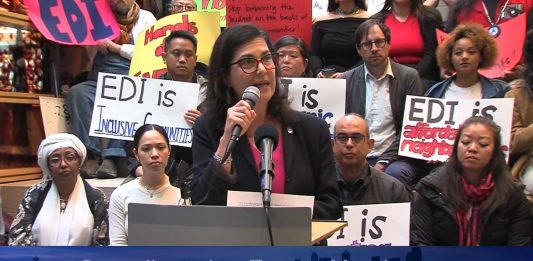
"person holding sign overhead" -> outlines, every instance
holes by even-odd
[[[437,48],[437,60],[440,67],[446,70],[456,71],[455,75],[430,87],[425,94],[426,97],[451,99],[472,99],[503,98],[509,86],[506,82],[496,79],[490,79],[480,74],[478,70],[492,67],[498,55],[498,49],[495,40],[486,31],[481,25],[473,23],[465,23],[458,26],[449,34],[447,39]]]
[[[359,55],[354,49],[353,34],[362,22],[368,19],[369,16],[366,11],[366,6],[364,0],[329,0],[327,9],[329,13],[317,18],[313,25],[311,40],[311,56],[309,62],[313,75],[321,78],[325,77],[321,72],[322,69],[334,69],[334,72],[341,73],[350,69],[360,63],[361,59]]]
[[[450,158],[443,167],[422,179],[416,187],[419,195],[413,206],[411,221],[411,245],[447,245],[470,246],[492,245],[507,246],[527,246],[531,245],[532,229],[532,218],[528,203],[523,193],[523,186],[514,184],[505,161],[505,157],[501,148],[500,127],[490,119],[478,116],[474,116],[466,120],[458,131]]]
[[[116,188],[113,192],[111,196],[109,208],[109,231],[110,245],[127,245],[128,241],[128,203],[135,203],[169,205],[181,205],[183,202],[179,188],[174,187],[170,184],[169,179],[165,172],[170,154],[170,147],[168,137],[164,129],[160,126],[152,124],[145,124],[138,129],[135,133],[133,143],[133,152],[143,168],[143,175],[135,180],[122,185]]]
[[[400,181],[374,168],[370,167],[366,159],[367,154],[373,149],[374,141],[370,136],[368,126],[363,118],[359,115],[352,113],[343,117],[336,122],[334,130],[333,150],[337,165],[337,175],[338,183],[341,193],[341,200],[344,205],[360,205],[409,202],[409,197],[405,187]]]
[[[266,32],[251,24],[238,24],[225,29],[216,41],[211,56],[209,78],[206,101],[206,110],[193,127],[194,133],[192,145],[193,165],[192,200],[193,204],[226,205],[228,190],[260,192],[261,186],[259,174],[260,152],[254,143],[254,134],[257,128],[264,124],[272,124],[279,134],[278,144],[273,153],[274,173],[272,192],[314,196],[313,219],[338,219],[341,214],[341,207],[339,193],[335,178],[335,169],[329,131],[325,121],[316,117],[291,110],[281,85],[277,63],[277,55]],[[234,150],[227,150],[229,144],[235,144]],[[250,100],[247,95],[254,94],[255,101]],[[258,97],[255,89],[249,86],[254,86],[261,92]],[[237,139],[232,138],[235,131]]]
[[[149,12],[141,9],[134,0],[108,0],[109,4],[121,30],[121,35],[117,39],[101,41],[98,47],[98,51],[94,60],[93,66],[87,81],[78,84],[69,89],[66,99],[67,109],[70,115],[71,132],[82,140],[88,150],[87,161],[80,171],[83,178],[113,178],[118,176],[117,164],[123,165],[126,155],[124,148],[125,141],[102,139],[89,136],[90,127],[97,87],[98,73],[101,72],[128,75],[130,64],[134,49],[134,39],[156,21],[155,17]],[[102,143],[106,144],[104,149],[100,147]]]

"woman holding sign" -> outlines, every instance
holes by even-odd
[[[500,127],[488,118],[475,116],[466,120],[458,131],[452,153],[447,163],[435,172],[422,179],[416,187],[419,195],[413,206],[411,221],[411,245],[450,245],[469,246],[492,245],[525,246],[530,245],[532,233],[532,219],[528,204],[523,192],[523,187],[514,184],[509,173],[501,147]]]
[[[506,82],[499,80],[486,78],[477,71],[480,69],[486,69],[493,66],[498,56],[498,49],[495,40],[488,33],[485,29],[478,24],[472,23],[466,23],[457,26],[448,36],[446,40],[440,44],[437,50],[437,62],[442,69],[456,72],[455,75],[430,87],[425,94],[426,97],[453,99],[472,99],[503,98],[509,87]]]
[[[265,32],[252,24],[240,24],[226,28],[218,38],[211,54],[209,80],[205,101],[206,111],[195,123],[192,149],[194,178],[192,184],[191,198],[194,204],[226,205],[228,190],[260,192],[261,185],[258,169],[260,161],[260,152],[254,143],[254,134],[259,125],[268,124],[274,126],[278,133],[278,145],[273,152],[274,174],[272,192],[314,196],[313,217],[319,219],[338,219],[341,213],[340,195],[336,182],[336,177],[329,130],[325,121],[309,115],[293,111],[289,108],[285,94],[281,87],[279,67],[277,67],[277,57],[270,40]],[[255,86],[261,93],[254,102],[240,98],[251,90],[250,86]],[[234,130],[241,128],[233,150],[226,151]]]

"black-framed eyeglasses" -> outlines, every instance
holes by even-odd
[[[68,153],[62,156],[55,156],[48,159],[48,162],[50,166],[55,167],[59,167],[63,161],[63,160],[68,164],[72,163],[74,161],[78,160],[78,155],[75,153]]]
[[[386,39],[376,39],[378,40],[364,42],[358,45],[364,50],[367,51],[372,49],[372,45],[375,44],[377,48],[383,48],[387,42]]]
[[[269,53],[262,56],[261,59],[258,59],[251,57],[242,58],[236,62],[230,63],[230,67],[231,66],[238,64],[244,73],[250,74],[255,73],[258,69],[258,68],[260,61],[267,70],[275,69],[278,58],[278,54],[276,53]]]
[[[194,11],[196,9],[194,5],[172,5],[172,9],[176,10],[180,12],[187,11]]]
[[[342,133],[335,135],[334,138],[336,141],[342,144],[346,144],[347,143],[350,138],[354,144],[359,144],[366,139],[365,135],[358,133],[350,134],[350,135]]]

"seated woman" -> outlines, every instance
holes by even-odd
[[[524,62],[526,69],[523,80],[514,82],[513,87],[505,96],[509,98],[514,98],[514,108],[512,124],[510,153],[511,159],[514,163],[512,167],[511,173],[514,178],[522,181],[526,187],[526,195],[531,202],[533,202],[533,140],[533,28],[526,33],[526,40],[524,44]]]
[[[77,246],[108,245],[107,224],[107,202],[104,194],[101,190],[92,187],[80,177],[79,170],[86,158],[87,152],[82,142],[75,135],[64,133],[50,135],[41,142],[38,151],[38,163],[43,173],[43,178],[41,182],[29,188],[20,205],[19,210],[12,224],[9,237],[9,245],[16,246]]]
[[[328,13],[323,16],[317,18],[313,25],[311,40],[311,56],[309,65],[314,76],[323,77],[320,71],[325,68],[334,68],[336,72],[340,73],[348,70],[360,63],[361,58],[357,52],[354,40],[354,33],[361,23],[367,20],[369,16],[366,11],[366,6],[364,0],[329,0],[327,9]]]
[[[495,79],[490,79],[479,74],[478,70],[489,68],[493,66],[498,55],[498,49],[495,41],[484,28],[477,24],[473,23],[466,23],[459,25],[450,33],[448,37],[437,49],[437,60],[439,65],[442,69],[456,71],[455,75],[430,87],[425,94],[426,97],[454,99],[474,99],[497,98],[503,98],[509,87],[507,83],[503,81]]]
[[[491,245],[524,246],[530,245],[532,233],[532,219],[526,199],[522,191],[522,186],[514,184],[509,173],[501,147],[500,127],[488,118],[475,116],[466,120],[458,131],[452,153],[443,167],[422,179],[416,187],[419,195],[413,206],[411,220],[411,245],[451,245],[468,246]]]
[[[282,89],[272,45],[267,34],[256,26],[251,24],[238,24],[225,29],[215,42],[209,66],[210,70],[205,112],[197,121],[194,127],[193,146],[193,176],[191,197],[194,204],[226,205],[228,190],[241,191],[260,191],[261,185],[259,175],[260,151],[255,147],[254,134],[259,126],[266,123],[273,125],[280,135],[278,145],[273,153],[274,171],[273,192],[314,196],[313,219],[338,219],[341,213],[340,193],[336,183],[336,175],[329,130],[325,121],[313,116],[291,110]],[[260,91],[260,96],[254,107],[240,99],[248,86],[256,86]],[[239,125],[242,129],[233,151],[229,154],[225,153],[235,125]]]
[[[435,56],[435,52],[437,48],[437,42],[436,29],[442,27],[442,19],[439,12],[432,8],[424,6],[420,0],[386,0],[380,12],[371,17],[379,20],[390,28],[391,37],[389,57],[396,62],[412,67],[418,71],[424,90],[435,83],[440,80]]]
[[[179,205],[183,203],[179,189],[171,185],[165,171],[170,153],[170,149],[169,140],[164,129],[157,125],[149,124],[145,124],[136,131],[133,142],[133,151],[135,156],[142,166],[143,175],[135,180],[124,184],[116,188],[111,195],[109,210],[109,233],[111,245],[127,245],[128,227],[128,203],[134,203],[172,205]]]
[[[309,59],[307,46],[303,40],[295,36],[289,35],[282,37],[275,43],[274,48],[278,54],[279,58],[279,65],[281,72],[281,76],[286,77],[312,77],[312,75],[309,65],[308,67]]]

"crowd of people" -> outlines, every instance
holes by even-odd
[[[72,134],[54,134],[43,140],[38,153],[38,163],[43,171],[43,181],[29,189],[23,199],[9,234],[9,245],[128,245],[128,203],[174,205],[226,205],[228,191],[261,191],[260,167],[261,152],[254,141],[254,133],[263,123],[273,126],[279,137],[277,146],[272,153],[274,177],[272,188],[273,193],[314,196],[313,219],[334,220],[341,217],[343,206],[354,205],[411,202],[411,245],[489,245],[531,245],[533,233],[533,31],[527,31],[522,62],[504,73],[500,80],[483,76],[480,70],[494,66],[499,51],[494,38],[501,23],[523,13],[529,15],[531,0],[490,1],[476,0],[459,0],[452,4],[446,27],[439,12],[417,0],[386,0],[381,11],[370,17],[362,0],[329,0],[328,12],[314,21],[310,46],[297,36],[287,35],[273,43],[268,34],[256,25],[247,23],[232,25],[224,29],[214,44],[206,75],[197,71],[197,38],[187,31],[173,31],[165,39],[162,57],[168,69],[161,79],[199,84],[198,107],[190,109],[182,116],[193,129],[192,149],[170,145],[165,129],[150,123],[137,129],[132,143],[88,136],[98,72],[127,74],[133,50],[135,36],[156,20],[153,14],[140,8],[134,0],[108,0],[122,31],[121,37],[100,43],[89,80],[71,88],[67,96],[67,106],[72,119]],[[451,99],[485,99],[511,97],[515,99],[512,124],[509,163],[503,151],[501,127],[491,119],[476,115],[467,119],[458,130],[449,159],[445,162],[425,161],[398,155],[407,95]],[[332,136],[325,121],[317,117],[290,109],[282,77],[310,77],[346,79],[345,115],[335,122]],[[84,179],[129,175],[129,179],[113,192],[108,204],[103,192],[89,185]],[[169,10],[173,13],[197,10],[193,0],[173,0]],[[248,86],[255,86],[262,93],[254,105],[241,99]],[[448,38],[438,45],[435,31],[439,28],[449,30]],[[233,141],[235,146],[232,151],[225,150]],[[235,125],[240,128],[235,140]]]

